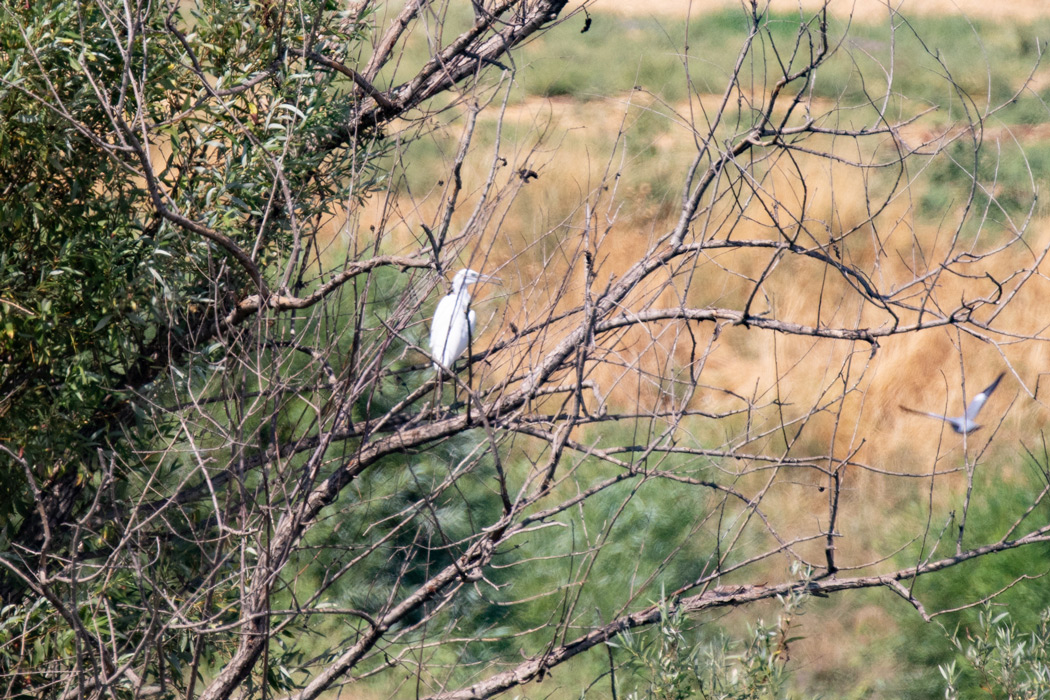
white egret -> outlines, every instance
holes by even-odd
[[[901,405],[900,408],[909,412],[934,418],[947,422],[957,434],[967,434],[976,430],[981,427],[976,422],[977,415],[999,383],[1005,374],[1005,371],[997,377],[992,384],[975,396],[967,408],[964,415],[960,417],[949,417],[938,414],[915,410]]]
[[[497,278],[486,276],[471,269],[461,269],[454,275],[451,292],[440,300],[435,310],[430,333],[430,347],[434,370],[440,371],[442,367],[450,369],[454,363],[467,348],[475,327],[475,312],[469,308],[471,297],[467,287],[471,284],[487,281],[500,282]]]

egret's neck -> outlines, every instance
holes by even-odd
[[[461,281],[457,280],[453,282],[452,295],[454,295],[458,302],[464,303],[470,300],[469,288],[468,290],[469,284]]]

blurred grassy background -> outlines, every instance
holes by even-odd
[[[694,127],[718,103],[747,27],[739,8],[712,2],[710,11],[689,3],[597,2],[585,34],[581,15],[532,43],[517,56],[505,114],[497,124],[498,108],[483,112],[473,152],[463,171],[468,190],[452,226],[464,226],[490,169],[497,133],[510,167],[529,167],[539,177],[521,185],[513,202],[490,217],[484,260],[462,260],[503,277],[503,289],[483,289],[477,307],[484,345],[506,333],[509,322],[523,328],[536,320],[534,309],[579,304],[580,286],[565,269],[583,216],[581,203],[609,171],[618,174],[608,215],[616,221],[597,261],[600,279],[624,269],[677,219],[683,173],[693,155]],[[962,409],[961,367],[970,397],[1009,365],[1012,370],[982,416],[991,427],[1003,420],[979,466],[967,542],[999,536],[1040,483],[1021,445],[1036,445],[1048,414],[1038,383],[1050,359],[1046,341],[991,346],[948,329],[890,339],[869,359],[867,347],[792,338],[773,339],[760,331],[731,327],[714,343],[710,328],[698,328],[700,344],[713,343],[701,383],[768,402],[778,391],[799,407],[811,407],[843,368],[856,362],[859,384],[834,411],[816,417],[796,451],[855,456],[890,473],[941,470],[961,462],[962,442],[936,423],[900,412],[899,403],[933,411]],[[947,82],[937,55],[977,107],[1006,101],[1022,88],[1050,31],[1050,15],[1039,2],[1016,3],[1014,16],[990,18],[991,3],[959,4],[969,15],[937,11],[932,3],[890,32],[884,9],[871,2],[833,6],[831,36],[846,35],[845,51],[821,69],[812,91],[814,106],[850,105],[838,113],[843,127],[871,122],[870,96],[885,98],[892,113],[916,109],[915,100],[943,107],[907,133],[917,144],[960,117],[965,105]],[[791,655],[800,692],[837,697],[941,697],[936,664],[950,658],[942,627],[926,624],[896,596],[879,591],[812,602]],[[1050,73],[1043,66],[1011,105],[984,124],[985,151],[977,170],[1003,208],[961,229],[964,244],[984,248],[1024,221],[1050,162]],[[919,481],[848,470],[839,547],[840,564],[867,562],[876,552],[893,552],[898,567],[915,562],[920,546],[911,539],[932,508],[935,533],[962,504],[965,474]],[[908,197],[892,201],[885,217],[901,224],[851,240],[847,254],[858,262],[885,255],[877,283],[889,287],[912,276],[915,265],[946,251],[970,183],[964,175],[968,145],[959,141],[945,157],[927,160]],[[407,126],[422,135],[392,156],[389,197],[373,199],[353,227],[386,226],[405,249],[419,246],[421,224],[433,222],[463,124],[458,111],[453,110]],[[669,509],[662,485],[652,483],[631,502],[585,603],[604,617],[602,590],[621,585],[624,560],[658,561],[687,540],[680,514],[703,509],[697,502]],[[867,217],[864,187],[880,189],[851,170],[800,157],[808,216],[844,231]],[[918,589],[932,610],[992,593],[1049,552],[1025,550],[923,581]],[[836,297],[819,264],[785,261],[766,286],[776,314],[800,323],[817,323],[816,297]],[[689,304],[736,307],[768,257],[724,251],[699,266],[698,274],[724,283],[690,288]],[[786,535],[808,530],[827,511],[823,483],[801,470],[797,479],[782,479],[768,498]],[[1038,334],[1050,285],[1042,278],[1033,281],[1000,319],[1018,332]],[[619,350],[655,371],[675,364],[679,338],[637,338],[627,335]],[[670,388],[610,372],[596,377],[613,402],[642,401],[656,406]],[[1044,585],[1029,582],[1004,597],[1019,620],[1050,603]],[[1019,246],[971,271],[1003,278],[1033,261],[1030,252]],[[768,24],[775,42],[793,43],[800,15],[787,4]],[[871,309],[849,303],[819,310],[822,323],[871,320]],[[1046,204],[1037,201],[1026,241],[1036,251],[1050,240]],[[700,391],[692,405],[720,412],[741,407],[726,393]],[[713,621],[732,631],[775,609],[761,606]],[[695,433],[704,444],[720,444],[729,428],[696,421]],[[776,175],[769,186],[787,201],[802,199],[798,183]],[[524,553],[565,548],[549,540],[568,536],[556,530],[531,539]],[[624,494],[615,490],[595,502],[590,517],[599,523]],[[764,236],[770,222],[758,219],[742,226],[737,238]],[[944,279],[943,299],[957,301],[968,280]],[[343,222],[334,222],[331,254],[344,254]],[[420,39],[401,64],[418,65],[428,54]],[[600,661],[580,659],[581,677],[593,678]],[[702,560],[710,544],[699,536],[688,544]],[[443,30],[470,22],[469,4]],[[941,619],[948,630],[968,619],[965,613]],[[969,438],[972,451],[993,433],[988,429]],[[770,562],[769,580],[783,577],[782,562]],[[522,613],[522,624],[535,624],[539,606]],[[756,66],[756,88],[775,78]],[[780,447],[773,436],[754,448],[771,452]],[[672,581],[688,574],[672,567],[660,576]],[[780,417],[771,412],[756,429],[771,428]],[[564,697],[577,696],[580,688],[566,681]],[[535,583],[556,584],[561,572]],[[419,341],[426,336],[426,319],[420,319]],[[850,153],[863,160],[878,153]],[[554,677],[573,678],[569,668]]]

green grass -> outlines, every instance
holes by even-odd
[[[513,69],[520,100],[529,97],[569,97],[581,101],[603,99],[639,88],[673,104],[697,93],[722,94],[748,32],[749,20],[736,8],[694,17],[690,23],[650,17],[625,17],[594,12],[587,32],[583,32],[584,17],[573,17],[566,24],[535,39],[503,64]],[[850,23],[833,16],[827,22],[831,55],[813,82],[813,95],[857,105],[885,98],[888,76],[893,75],[892,95],[924,96],[937,101],[953,100],[958,110],[961,94],[981,105],[1002,103],[1014,95],[1038,61],[1038,42],[1050,35],[1050,19],[1019,25],[965,19],[959,16],[925,17],[876,24]],[[769,87],[785,73],[799,69],[819,46],[818,24],[810,15],[763,14],[752,48],[742,66],[743,83]],[[431,41],[418,34],[409,39],[403,58],[383,69],[378,84],[401,84],[430,58],[432,42],[451,38],[473,21],[468,5],[451,10],[444,27],[432,29]],[[1035,102],[1027,119],[1045,120],[1046,108]]]
[[[721,94],[737,58],[748,27],[740,11],[729,10],[697,18],[689,25],[650,18],[629,18],[595,13],[588,32],[573,31],[573,22],[532,42],[516,55],[512,104],[536,97],[556,97],[591,104],[604,123],[587,124],[568,135],[572,145],[602,156],[610,151],[619,115],[625,114],[629,131],[625,185],[657,205],[674,206],[680,195],[682,165],[692,149],[692,139],[673,116],[690,94]],[[984,113],[988,105],[1006,102],[1017,93],[1036,62],[1036,36],[1050,36],[1050,20],[1016,27],[991,23],[970,23],[959,17],[926,18],[899,25],[894,37],[886,25],[852,25],[844,42],[842,21],[832,20],[828,31],[835,50],[813,80],[812,95],[844,105],[831,126],[877,125],[876,109],[885,106],[891,118],[916,113],[935,103],[940,106],[934,120],[941,124]],[[799,28],[805,26],[811,39],[814,28],[793,16],[767,16],[744,67],[744,88],[770,86],[781,74],[779,63],[790,64]],[[397,189],[418,196],[435,188],[431,173],[445,171],[458,145],[458,122],[443,124],[409,144],[402,161],[413,164],[394,182]],[[1028,209],[1029,174],[1023,158],[1013,143],[1002,143],[1003,153],[983,155],[980,176],[987,181],[994,176],[1003,206],[1012,217]],[[922,216],[935,222],[963,201],[966,191],[966,174],[946,159],[934,164],[933,188],[922,196]],[[1024,92],[985,125],[989,127],[1042,124],[1050,119],[1050,88]],[[536,127],[508,122],[503,127],[504,144],[521,144],[536,140]],[[411,42],[400,72],[425,60],[427,47],[419,40]],[[747,109],[727,114],[726,133],[748,128],[753,117]],[[474,147],[486,154],[494,140],[495,124],[481,123]],[[1036,146],[1027,153],[1033,172],[1042,172],[1050,157],[1047,147]],[[679,150],[656,147],[661,137],[682,143]],[[952,154],[965,163],[965,143]],[[792,60],[795,68],[809,55],[807,50]],[[552,210],[550,220],[559,221],[565,210]],[[886,81],[891,70],[893,83],[888,93]],[[813,113],[819,117],[825,108],[817,106]],[[688,65],[688,80],[681,68]]]
[[[1040,613],[1050,606],[1050,590],[1039,580],[1016,581],[1019,577],[1050,566],[1050,545],[1035,545],[962,564],[920,579],[915,588],[915,594],[930,612],[975,602],[1000,590],[1008,589],[996,598],[995,605],[1008,612],[1021,629],[1029,629],[1038,622]],[[980,608],[976,607],[939,617],[931,624],[923,622],[910,607],[902,604],[886,606],[898,621],[900,634],[897,658],[909,668],[908,693],[902,697],[931,699],[943,697],[943,681],[935,668],[956,656],[946,635],[958,629],[965,631],[975,626]],[[1002,466],[993,459],[978,465],[973,504],[966,524],[965,543],[990,542],[1002,537],[1045,484],[1045,478],[1031,468],[1024,480],[1004,481],[1000,476]],[[1050,519],[1045,503],[1030,515],[1022,529],[1030,530]],[[938,557],[952,555],[956,520],[939,551]],[[968,676],[962,697],[987,697],[977,692],[975,678]],[[914,564],[916,552],[911,548],[896,559],[901,567]],[[935,515],[935,531],[941,526]],[[961,512],[962,494],[957,511]]]
[[[1008,215],[1018,226],[1033,206],[1033,188],[1038,186],[1041,175],[1050,169],[1050,142],[1040,141],[1020,145],[1006,134],[1000,139],[993,133],[985,142],[976,160],[977,181],[982,185],[974,194],[974,206],[977,211],[988,210],[988,216],[992,221],[1004,223],[1001,228],[1010,230],[1005,221]],[[973,140],[959,140],[932,162],[927,181],[929,185],[920,198],[920,215],[926,220],[935,221],[959,211],[970,195],[975,164]],[[972,217],[965,223],[964,232],[973,235],[986,227],[980,217]],[[1038,204],[1036,214],[1045,214],[1046,204]]]
[[[565,28],[544,35],[521,52],[518,79],[527,96],[570,96],[579,100],[600,99],[638,86],[667,101],[680,101],[692,93],[721,93],[739,54],[749,26],[741,11],[732,9],[696,17],[689,25],[648,17],[621,17],[595,13],[589,31],[583,34]],[[830,99],[843,98],[852,105],[883,97],[886,89],[886,74],[893,73],[893,93],[946,97],[955,90],[945,79],[949,77],[978,104],[1003,102],[1013,95],[1038,61],[1037,38],[1050,35],[1050,20],[1019,26],[988,22],[969,22],[961,17],[924,17],[911,22],[899,22],[895,32],[886,25],[845,24],[834,17],[829,22],[828,37],[834,51],[814,82],[814,95]],[[765,16],[743,71],[747,79],[768,87],[786,71],[796,70],[809,59],[811,46],[817,47],[817,25],[807,17],[774,14]],[[682,75],[682,65],[689,65],[689,81]],[[797,37],[800,50],[794,53]]]

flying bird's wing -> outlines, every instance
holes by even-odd
[[[950,422],[954,419],[942,415],[913,409],[907,407],[899,404],[899,408],[903,410],[914,414],[926,416],[944,421]]]
[[[1004,372],[997,377],[991,385],[975,396],[967,408],[965,415],[965,419],[970,422],[975,421],[979,412],[1006,373]]]

